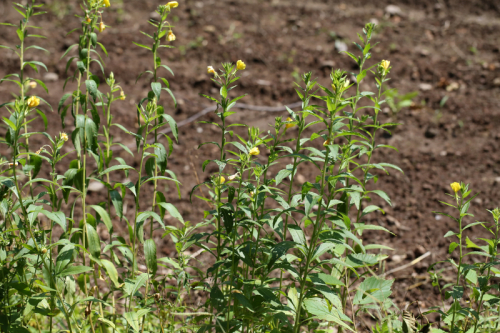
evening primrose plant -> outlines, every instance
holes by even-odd
[[[31,34],[33,17],[42,13],[34,0],[25,5],[14,4],[21,17],[19,25],[4,23],[15,28],[20,43],[15,47],[1,46],[20,56],[19,72],[6,75],[0,83],[15,86],[14,99],[0,105],[8,114],[3,119],[6,131],[2,141],[9,155],[0,161],[0,332],[90,332],[94,333],[195,332],[288,333],[311,332],[417,332],[432,329],[437,332],[497,332],[499,311],[497,254],[500,210],[492,210],[493,222],[464,223],[473,197],[466,184],[451,183],[453,203],[445,203],[458,211],[457,217],[443,213],[458,223],[458,229],[445,236],[458,238],[450,244],[450,252],[459,251],[459,261],[447,260],[457,272],[455,283],[440,285],[444,261],[430,266],[433,283],[444,292],[443,307],[430,309],[441,314],[442,324],[418,323],[412,313],[399,310],[390,298],[393,280],[377,274],[390,248],[363,238],[364,231],[391,232],[378,225],[369,224],[371,214],[383,211],[380,203],[392,205],[389,195],[375,187],[382,175],[401,168],[379,160],[379,149],[396,149],[379,142],[380,131],[388,132],[399,124],[382,122],[378,115],[388,96],[386,85],[391,71],[390,60],[372,61],[374,24],[367,24],[355,44],[359,54],[345,53],[357,63],[355,73],[334,69],[325,85],[306,72],[295,85],[301,108],[276,118],[266,129],[235,123],[236,103],[246,96],[237,85],[243,71],[250,70],[243,60],[222,64],[221,69],[208,66],[206,74],[219,89],[217,96],[200,95],[216,105],[216,121],[201,121],[219,131],[219,139],[198,146],[215,145],[218,154],[200,164],[203,170],[215,166],[207,180],[191,189],[190,201],[205,200],[208,208],[198,222],[187,221],[168,198],[179,196],[181,183],[168,164],[180,135],[171,111],[177,104],[169,83],[174,72],[161,57],[176,44],[175,27],[169,23],[169,16],[179,5],[175,0],[157,7],[157,16],[135,45],[148,51],[151,62],[148,69],[136,77],[151,87],[132,109],[137,116],[137,126],[131,130],[115,121],[115,112],[127,97],[118,77],[105,71],[106,48],[99,40],[107,31],[107,11],[113,8],[113,0],[81,0],[77,41],[62,55],[69,76],[63,86],[72,81],[74,90],[64,94],[57,107],[62,122],[60,131],[48,135],[45,112],[51,108],[39,94],[46,84],[33,76],[46,65],[32,59],[32,49],[44,50],[31,42],[43,36]],[[482,226],[491,236],[478,245],[465,235],[466,229]],[[159,257],[157,239],[170,237],[176,249],[170,257]],[[117,134],[133,137],[136,146],[131,148],[114,139]],[[135,168],[116,153],[119,149],[129,154],[138,162]],[[97,184],[102,190],[89,200],[89,186]],[[31,127],[36,119],[42,119],[43,129],[33,133]],[[200,186],[208,188],[208,197],[195,195]],[[304,168],[314,175],[309,180],[298,176]],[[369,315],[376,323],[370,328],[363,319]],[[44,143],[34,148],[33,135]],[[125,234],[117,233],[117,226],[125,226]],[[152,196],[143,189],[152,188]]]
[[[215,262],[206,272],[205,287],[209,294],[205,307],[210,314],[202,327],[203,331],[232,332],[276,332],[329,331],[335,327],[344,331],[357,331],[356,318],[359,312],[370,312],[389,298],[393,281],[374,276],[371,268],[387,257],[379,252],[390,248],[381,245],[365,243],[361,237],[364,230],[389,231],[382,227],[365,223],[366,215],[382,209],[374,204],[363,208],[362,202],[378,196],[391,205],[390,199],[382,190],[370,190],[367,185],[380,177],[373,170],[401,169],[391,164],[371,161],[375,151],[388,146],[376,145],[376,132],[397,124],[381,124],[378,118],[390,65],[387,60],[367,68],[374,25],[368,24],[360,36],[362,55],[347,54],[359,65],[359,73],[355,73],[356,83],[351,83],[343,70],[332,71],[330,88],[322,86],[307,72],[296,89],[302,104],[300,111],[288,110],[290,116],[285,119],[277,118],[272,131],[263,134],[259,128],[249,128],[247,138],[240,137],[230,127],[245,125],[228,123],[228,118],[236,112],[231,109],[243,95],[232,99],[228,94],[238,79],[238,71],[246,69],[244,63],[224,64],[219,72],[209,65],[207,71],[220,88],[219,98],[202,95],[217,104],[216,114],[221,122],[201,122],[217,127],[221,133],[220,142],[206,142],[219,147],[220,159],[204,161],[203,168],[214,162],[220,170],[205,185],[209,187],[215,209],[205,212],[205,223],[214,225],[213,231],[195,235],[196,244],[211,254]],[[317,176],[299,187],[296,180],[298,168],[302,166],[316,170]],[[369,74],[373,75],[377,92],[361,91],[360,84]],[[306,135],[308,127],[322,123],[323,129]],[[279,169],[275,176],[268,176]]]
[[[458,253],[458,263],[451,257],[445,261],[432,264],[428,270],[432,278],[433,286],[438,287],[443,299],[443,307],[435,307],[424,314],[437,313],[441,314],[441,321],[434,331],[439,332],[449,331],[454,332],[497,332],[499,327],[499,310],[500,300],[496,278],[500,276],[498,255],[500,210],[496,208],[490,211],[492,218],[491,222],[477,222],[467,223],[466,220],[474,216],[468,212],[472,201],[478,194],[472,195],[472,191],[468,184],[455,182],[450,185],[452,193],[448,194],[452,199],[452,203],[446,202],[440,202],[455,209],[457,214],[450,214],[442,212],[434,212],[452,219],[457,224],[456,228],[447,232],[444,237],[453,239],[449,246],[449,254]],[[451,283],[441,283],[443,278],[441,273],[446,262],[456,273],[455,277]],[[489,237],[475,238],[484,245],[476,245],[473,229],[481,226]],[[445,307],[445,300],[451,306]],[[478,259],[471,260],[471,255]]]
[[[195,227],[184,221],[175,207],[166,201],[164,194],[156,191],[158,182],[166,180],[178,184],[175,175],[167,169],[167,159],[172,151],[172,138],[165,137],[169,150],[159,142],[157,130],[168,123],[177,139],[176,124],[160,103],[161,89],[172,95],[167,80],[158,75],[159,68],[171,69],[161,64],[160,49],[167,46],[160,41],[172,28],[165,19],[177,3],[173,2],[159,7],[161,22],[149,22],[159,29],[152,37],[153,65],[151,91],[136,107],[144,120],[136,134],[113,121],[113,104],[126,99],[126,95],[112,73],[106,76],[101,53],[107,56],[107,50],[99,41],[99,33],[105,33],[105,10],[112,5],[108,0],[90,0],[80,2],[83,14],[79,16],[81,27],[71,32],[79,31],[78,43],[70,46],[61,59],[68,57],[66,68],[75,70],[63,86],[70,80],[76,82],[76,90],[63,95],[58,107],[64,129],[67,114],[71,113],[73,129],[69,134],[62,132],[54,137],[44,132],[30,132],[28,124],[41,117],[47,129],[47,120],[41,108],[44,99],[30,92],[39,86],[47,90],[43,82],[30,76],[26,68],[46,68],[42,62],[30,60],[30,49],[45,49],[29,43],[30,39],[43,36],[29,34],[28,30],[37,29],[31,23],[31,17],[42,14],[34,0],[27,6],[15,4],[15,8],[23,16],[16,31],[21,43],[14,49],[4,45],[19,55],[21,66],[19,73],[6,75],[1,82],[14,82],[21,89],[14,101],[0,105],[10,112],[10,118],[3,117],[8,130],[3,142],[11,151],[11,161],[1,163],[1,211],[3,218],[1,225],[0,324],[2,332],[63,331],[69,332],[152,331],[156,323],[172,332],[177,331],[178,319],[172,313],[185,308],[183,293],[189,286],[190,275],[186,271],[191,258],[184,255],[186,242]],[[134,169],[121,158],[113,156],[113,151],[120,147],[133,155],[129,148],[113,140],[111,129],[117,127],[136,138],[141,164],[135,183],[112,181],[121,174],[128,176]],[[153,221],[158,221],[163,232],[175,239],[179,253],[178,259],[162,258],[157,263],[155,243],[152,239]],[[86,203],[90,181],[103,184],[108,197],[94,206]],[[155,182],[155,194],[151,208],[140,207],[141,187],[148,182]],[[133,220],[129,221],[124,212],[124,201],[127,191],[135,197],[136,209]],[[114,232],[113,223],[126,223],[129,227],[128,240]],[[167,212],[180,221],[183,227],[165,226],[162,219]],[[28,140],[33,135],[44,137],[47,144],[32,149]],[[158,266],[173,266],[170,274],[157,275]],[[168,289],[166,280],[178,279],[177,287]],[[138,261],[144,254],[146,270],[141,272]],[[100,71],[106,78],[106,89],[95,72]],[[67,166],[65,174],[58,174],[56,164]],[[99,231],[104,227],[110,236],[101,239]],[[144,232],[144,226],[149,221],[150,227],[149,239]],[[148,136],[154,136],[154,143],[149,143]],[[63,147],[71,142],[74,149]]]

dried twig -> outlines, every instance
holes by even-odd
[[[421,256],[415,259],[409,263],[399,267],[393,269],[388,271],[388,272],[382,274],[379,276],[383,276],[388,275],[395,272],[405,269],[414,265],[421,261],[427,257],[431,255],[431,252],[429,251],[427,252]]]

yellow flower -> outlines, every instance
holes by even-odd
[[[244,70],[246,69],[246,65],[242,60],[238,60],[237,63],[237,70]]]
[[[106,7],[110,7],[110,1],[108,0],[103,0],[103,2]]]
[[[454,192],[457,193],[459,190],[460,192],[461,186],[459,183],[455,182],[449,185],[451,186],[451,187]]]
[[[225,178],[222,176],[220,176],[219,179],[218,178],[220,184],[223,184],[225,182]]]
[[[31,89],[33,89],[37,87],[37,83],[34,81],[30,81],[29,84],[28,84]]]
[[[210,74],[216,74],[216,73],[213,67],[212,66],[208,66],[207,69],[207,73]]]
[[[166,6],[168,6],[170,9],[178,7],[178,2],[176,1],[170,1],[172,2],[168,2]]]
[[[69,141],[68,140],[68,136],[67,134],[63,132],[63,133],[60,134],[60,138],[65,142]]]
[[[126,95],[124,94],[123,89],[120,93],[120,100],[125,100],[126,99]]]
[[[289,123],[284,126],[288,129],[295,126],[295,124],[293,123]],[[286,119],[286,121],[291,122],[293,121],[293,119],[289,117]]]
[[[104,23],[102,22],[100,22],[99,28],[99,32],[103,32],[104,31],[106,27]]]
[[[324,145],[325,147],[331,144],[330,140],[328,139],[323,143],[323,147]]]
[[[170,41],[175,41],[176,39],[176,37],[172,31],[173,30],[170,30],[167,36],[167,40]]]
[[[380,65],[384,70],[387,70],[390,66],[390,61],[386,60],[382,60],[382,63],[381,61]]]
[[[258,147],[256,147],[252,148],[249,152],[249,155],[254,156],[259,155],[260,153],[260,151]]]
[[[28,105],[28,107],[32,108],[37,107],[40,103],[40,99],[35,96],[31,96],[27,101]]]

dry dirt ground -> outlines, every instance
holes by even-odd
[[[379,27],[373,41],[380,42],[374,49],[372,62],[389,59],[393,68],[389,85],[403,93],[418,91],[414,107],[403,109],[396,117],[402,124],[393,135],[379,139],[400,149],[377,155],[378,161],[388,161],[401,167],[405,173],[381,177],[376,186],[391,195],[394,206],[384,206],[387,215],[374,215],[371,222],[389,228],[396,237],[373,232],[363,235],[372,242],[388,245],[395,249],[387,263],[387,270],[402,265],[429,251],[431,255],[416,265],[394,274],[397,279],[395,295],[398,302],[419,300],[423,309],[437,303],[439,297],[424,277],[429,263],[446,258],[449,241],[442,236],[456,226],[446,218],[439,219],[432,211],[445,209],[437,200],[445,200],[451,181],[470,182],[472,190],[482,192],[474,201],[471,211],[477,220],[489,220],[487,209],[495,208],[500,203],[500,131],[500,33],[500,6],[497,0],[398,0],[305,1],[283,0],[209,0],[201,1],[181,0],[171,19],[177,39],[173,44],[178,48],[164,51],[161,56],[175,72],[175,77],[170,77],[171,87],[179,103],[178,109],[166,102],[166,110],[179,122],[210,105],[198,93],[217,94],[217,89],[206,74],[206,66],[242,59],[248,64],[236,92],[250,94],[242,101],[248,104],[266,106],[280,106],[298,101],[293,88],[294,75],[312,70],[321,83],[327,84],[332,67],[356,71],[350,58],[338,52],[345,44],[352,53],[356,51],[352,43],[366,22],[378,22]],[[158,3],[150,0],[112,0],[112,8],[104,14],[105,23],[111,26],[98,36],[111,54],[105,59],[107,72],[113,71],[127,94],[127,100],[115,104],[114,112],[117,122],[134,129],[136,119],[135,104],[148,93],[149,81],[144,79],[135,84],[137,74],[151,67],[152,59],[147,51],[136,47],[131,41],[146,43],[139,31],[150,31],[152,27],[147,23]],[[220,134],[212,128],[194,122],[180,128],[180,140],[168,165],[182,181],[182,200],[177,199],[173,189],[168,189],[167,196],[192,224],[200,221],[207,206],[200,201],[190,205],[188,193],[196,183],[195,170],[202,182],[214,170],[200,171],[203,160],[213,158],[215,152],[208,146],[196,150],[200,143],[218,138]],[[77,41],[77,34],[66,36],[67,32],[79,26],[77,1],[47,1],[50,14],[35,18],[35,23],[43,28],[43,34],[50,37],[42,43],[51,53],[47,56],[38,52],[31,53],[31,60],[44,60],[53,76],[48,84],[50,96],[40,90],[36,92],[55,107],[63,93],[65,61],[58,61],[66,48]],[[266,130],[276,116],[287,116],[286,111],[278,113],[238,110],[237,121]],[[19,62],[10,51],[1,50],[0,76],[17,71]],[[0,3],[1,21],[14,22],[19,19],[8,0]],[[15,45],[15,32],[3,26],[0,30],[0,44]],[[61,119],[45,107],[50,125],[48,131],[53,135],[59,132]],[[163,255],[175,255],[171,240],[158,238]],[[13,87],[5,83],[0,86],[0,101],[8,100]],[[132,137],[116,131],[114,140],[132,145]],[[301,169],[299,173],[307,179],[316,175],[307,169]],[[102,195],[97,191],[91,193],[91,201],[100,202]],[[137,166],[125,152],[119,151],[118,155]],[[215,120],[214,115],[208,113],[199,120]],[[127,198],[129,211],[133,210],[133,199]],[[468,236],[477,238],[476,231],[470,230]],[[71,131],[71,117],[67,117],[66,123]],[[374,89],[367,82],[364,89]],[[65,91],[75,88],[70,83]],[[42,143],[33,139],[33,146]]]

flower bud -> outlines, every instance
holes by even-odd
[[[295,124],[293,123],[289,123],[284,126],[288,129],[295,126]],[[293,119],[289,117],[285,120],[288,122],[292,122],[293,120]]]
[[[101,21],[99,25],[99,32],[103,32],[104,31],[106,27],[104,23]]]
[[[41,251],[42,254],[46,254],[47,253],[47,249],[46,248],[42,248]]]
[[[260,151],[258,147],[256,147],[252,148],[249,152],[249,155],[254,156],[259,155],[260,153]]]
[[[390,61],[386,60],[382,60],[382,62],[380,64],[381,68],[382,68],[386,71],[390,66]]]
[[[350,82],[349,78],[348,80],[347,78],[344,83],[344,88],[347,88],[349,86]]]
[[[124,94],[123,89],[120,93],[120,100],[125,100],[126,99],[126,95]]]
[[[30,81],[28,85],[31,89],[33,89],[37,87],[37,83],[34,81]]]
[[[157,303],[160,299],[160,294],[158,293],[156,293],[155,292],[154,297]]]
[[[328,138],[323,144],[324,148],[325,147],[331,144],[330,140]]]
[[[449,185],[451,186],[451,187],[454,192],[456,193],[461,190],[461,185],[459,183],[455,182]]]
[[[63,132],[63,133],[60,134],[60,138],[65,142],[69,141],[68,140],[68,136],[67,134]]]
[[[103,0],[103,2],[106,7],[110,7],[110,1],[108,0]]]
[[[237,63],[236,68],[237,66],[237,70],[244,70],[246,69],[246,65],[242,60],[238,60]]]
[[[225,178],[222,176],[221,175],[218,179],[219,183],[221,184],[225,183]]]

